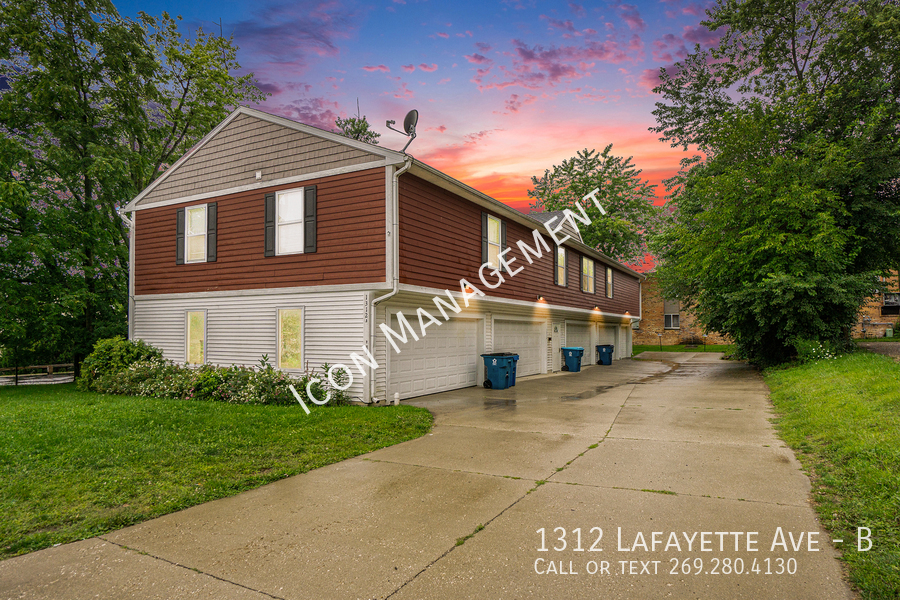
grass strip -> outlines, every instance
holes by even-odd
[[[794,450],[811,477],[816,508],[823,524],[836,538],[845,540],[839,547],[849,568],[852,582],[860,591],[863,598],[877,599],[900,598],[900,365],[887,357],[864,352],[856,352],[835,359],[767,371],[764,378],[771,390],[772,401],[779,415],[776,425],[782,437]],[[858,527],[871,527],[873,546],[869,552],[859,552],[856,545]]]
[[[83,539],[256,487],[426,434],[431,428],[432,416],[424,409],[406,406],[375,408],[359,407],[316,407],[308,417],[298,406],[260,406],[116,396],[79,392],[73,384],[0,387],[0,540],[0,559],[59,544]]]

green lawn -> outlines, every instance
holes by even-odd
[[[652,345],[633,345],[633,349],[632,356],[636,356],[642,352],[649,351],[678,352],[724,352],[727,354],[734,352],[736,346],[732,345],[711,345],[700,345],[693,348],[689,348],[684,345]]]
[[[377,408],[357,407],[314,407],[308,417],[298,405],[288,407],[239,405],[114,396],[80,392],[72,384],[11,387],[0,388],[0,559],[58,544],[83,539],[257,486],[426,434],[431,429],[432,417],[425,409],[406,406]]]
[[[797,453],[813,480],[813,493],[822,523],[837,538],[846,540],[839,548],[849,566],[852,580],[866,599],[900,598],[900,365],[887,357],[858,351],[836,359],[765,372],[765,379],[772,391],[771,398],[780,417],[776,423],[782,437]],[[856,544],[857,527],[869,527],[872,531],[873,549],[858,553]]]

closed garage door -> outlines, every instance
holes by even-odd
[[[598,344],[605,345],[616,345],[616,325],[599,325],[599,335]],[[616,347],[614,357],[618,356],[620,349]]]
[[[547,346],[544,337],[542,324],[523,321],[513,321],[495,320],[494,325],[493,346],[494,352],[513,352],[519,355],[517,366],[517,376],[523,376],[537,374],[542,372],[541,366],[546,359]]]
[[[581,347],[585,349],[585,356],[588,356],[588,351],[591,350],[590,345],[591,340],[589,326],[585,324],[580,324],[566,323],[566,346],[573,347]]]
[[[477,385],[477,361],[481,360],[477,353],[477,321],[452,319],[439,326],[430,326],[426,331],[427,335],[416,341],[408,334],[408,343],[399,345],[401,353],[397,354],[389,347],[390,358],[389,381],[389,399],[398,391],[402,399]],[[392,317],[391,327],[396,331],[400,331],[396,317]]]

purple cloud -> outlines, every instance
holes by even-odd
[[[574,15],[578,17],[587,17],[587,12],[583,6],[573,2],[568,3],[569,8]]]
[[[492,61],[486,57],[479,54],[475,53],[471,55],[464,55],[467,60],[471,63],[476,64],[480,64],[491,63]]]
[[[437,70],[438,68],[439,67],[435,64],[433,62],[430,66],[424,63],[421,63],[418,68],[422,71],[427,72],[433,72]]]
[[[334,128],[336,119],[340,116],[340,105],[336,102],[321,98],[304,98],[274,108],[273,112],[282,116],[329,131]]]
[[[492,48],[491,44],[480,42],[476,42],[475,45],[478,50],[482,52],[486,52],[490,51]]]
[[[404,65],[400,68],[404,71],[408,73],[415,71],[415,66],[412,64],[408,65]]]
[[[628,4],[622,4],[617,7],[619,10],[619,15],[632,31],[644,31],[646,28],[646,24],[640,15],[636,6]]]
[[[385,64],[380,64],[376,66],[366,66],[360,67],[364,70],[368,72],[379,72],[377,71],[386,72],[390,72],[390,70]]]
[[[721,28],[714,32],[699,24],[697,27],[687,26],[684,27],[683,39],[694,44],[699,44],[705,48],[710,48],[718,45],[719,41],[725,34],[725,28]]]

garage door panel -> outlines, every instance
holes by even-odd
[[[586,352],[590,349],[591,339],[589,325],[583,324],[566,323],[566,346],[571,347],[580,347],[584,348]]]
[[[543,361],[546,355],[546,345],[544,341],[543,324],[524,321],[511,321],[497,320],[494,324],[494,352],[514,352],[520,356],[517,365],[517,376],[523,376],[541,373]]]
[[[410,336],[407,343],[400,346],[400,354],[391,351],[389,371],[389,398],[397,391],[402,399],[476,385],[478,357],[477,321],[472,320],[450,320],[437,327],[429,327],[417,342]],[[391,327],[396,331],[400,331],[396,317],[392,317]]]

